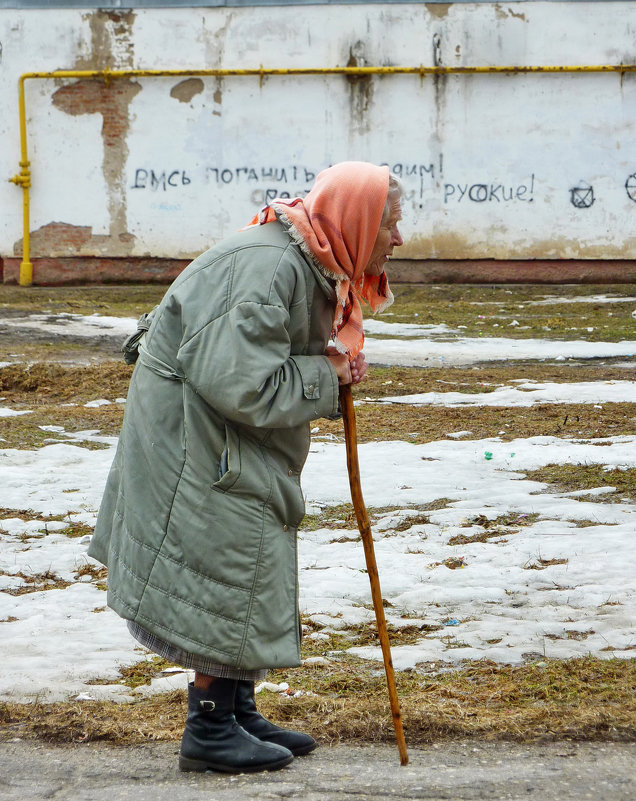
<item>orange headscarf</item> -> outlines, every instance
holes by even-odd
[[[380,227],[389,187],[389,169],[364,162],[341,162],[319,173],[312,188],[305,198],[275,199],[254,218],[251,224],[263,224],[277,220],[277,212],[283,221],[290,224],[290,233],[326,277],[334,280],[337,299],[332,335],[336,348],[353,360],[362,348],[364,340],[361,300],[367,302],[373,312],[380,311],[394,301],[384,272],[379,276],[364,275]]]

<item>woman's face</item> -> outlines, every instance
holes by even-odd
[[[380,276],[384,270],[386,263],[392,254],[394,247],[402,246],[403,240],[398,229],[398,223],[401,218],[401,209],[400,196],[396,193],[389,197],[389,215],[381,224],[369,261],[364,271],[367,275]]]

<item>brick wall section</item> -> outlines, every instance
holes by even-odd
[[[103,143],[103,154],[102,169],[107,188],[107,196],[109,219],[109,242],[104,242],[102,237],[94,237],[91,243],[94,252],[115,257],[123,257],[129,254],[134,244],[134,237],[127,229],[125,166],[128,154],[127,136],[129,125],[129,108],[133,99],[142,90],[139,82],[123,79],[118,79],[109,83],[98,80],[82,80],[61,87],[52,96],[52,104],[69,115],[100,114],[102,118],[101,134]],[[72,253],[61,253],[53,255],[72,255]]]
[[[127,258],[123,259],[95,257],[96,258],[49,258],[33,259],[33,284],[38,285],[80,285],[94,283],[156,283],[169,284],[188,265],[188,260],[141,258]],[[6,258],[0,261],[0,283],[19,283],[20,258]]]
[[[121,79],[108,83],[99,80],[87,79],[60,88],[53,95],[53,105],[71,115],[99,113],[103,116],[102,135],[106,146],[119,146],[129,126],[128,107],[130,100],[142,89],[139,83]]]
[[[501,284],[514,283],[537,283],[552,284],[585,283],[605,284],[618,283],[636,283],[636,261],[605,260],[587,261],[501,261],[487,260],[475,261],[393,260],[387,270],[390,280],[396,283],[423,283],[428,284],[461,283]],[[189,264],[188,260],[155,258],[112,258],[104,257],[80,258],[33,258],[33,283],[40,285],[62,285],[96,283],[169,283]],[[20,258],[0,258],[0,283],[19,283]]]
[[[78,254],[83,246],[90,244],[92,236],[92,228],[88,226],[75,226],[59,222],[52,222],[30,233],[30,245],[31,261],[41,256],[45,257],[49,256]],[[23,256],[23,240],[19,239],[14,246],[14,256]]]

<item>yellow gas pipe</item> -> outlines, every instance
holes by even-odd
[[[30,194],[31,180],[30,163],[28,159],[26,122],[25,89],[24,83],[26,75],[22,75],[19,80],[19,113],[21,156],[19,173],[8,180],[22,187],[23,191],[23,257],[20,265],[19,284],[27,287],[32,284],[33,265],[30,261]]]
[[[258,77],[260,83],[267,76],[308,75],[330,75],[359,76],[405,74],[418,75],[422,78],[428,75],[463,75],[547,73],[591,73],[614,72],[623,73],[636,71],[636,65],[620,65],[529,66],[425,66],[411,67],[389,66],[305,68],[260,68],[246,69],[177,69],[163,70],[151,69],[59,70],[48,72],[31,72],[22,74],[19,79],[19,116],[21,149],[20,172],[8,180],[23,188],[23,258],[20,265],[19,282],[21,286],[30,286],[32,282],[33,265],[30,261],[30,235],[29,190],[31,186],[30,162],[28,158],[26,118],[25,83],[29,79],[102,78],[108,83],[112,79],[130,77],[181,77],[202,76],[223,78],[233,76]]]

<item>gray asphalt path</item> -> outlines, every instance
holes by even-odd
[[[177,768],[177,744],[153,744],[136,747],[116,747],[98,744],[55,746],[19,741],[0,744],[0,800],[5,801],[39,801],[43,799],[86,801],[249,801],[278,801],[286,798],[301,801],[391,801],[395,799],[452,799],[456,801],[479,799],[562,801],[636,801],[636,743],[555,743],[536,745],[466,741],[409,749],[410,764],[401,768],[395,746],[323,746],[312,755],[296,759],[291,766],[275,772],[233,776],[212,773],[202,774],[180,773]]]

